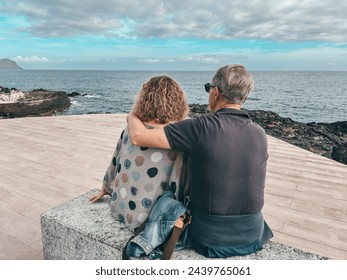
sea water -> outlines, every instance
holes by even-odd
[[[72,104],[63,114],[112,113],[125,113],[130,111],[136,96],[144,83],[153,76],[165,74],[171,76],[179,82],[186,93],[189,103],[208,104],[208,94],[204,89],[204,84],[210,82],[214,72],[204,71],[93,71],[66,70],[0,70],[0,86],[27,91],[40,88],[59,91],[74,92],[79,92],[82,96],[71,98]],[[347,72],[267,72],[258,71],[251,72],[255,81],[255,87],[243,107],[247,109],[269,110],[277,113],[284,117],[288,117],[301,122],[331,122],[347,120]]]

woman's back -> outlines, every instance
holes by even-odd
[[[133,231],[145,221],[158,197],[166,190],[172,190],[178,198],[182,165],[182,153],[177,151],[143,147],[139,147],[132,145],[128,135],[127,128],[122,133],[117,144],[112,160],[104,178],[104,185],[106,189],[112,190],[112,197],[110,206],[112,215],[115,219],[122,221]]]

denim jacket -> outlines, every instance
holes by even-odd
[[[150,259],[155,259],[160,257],[162,253],[158,247],[159,246],[169,239],[171,233],[177,219],[187,211],[187,209],[180,201],[176,200],[172,191],[166,191],[157,201],[153,207],[143,231],[130,241],[126,249],[126,254],[130,257],[138,257],[148,255]],[[185,231],[182,238],[177,244],[175,250],[184,248],[184,244],[187,237],[187,231]]]

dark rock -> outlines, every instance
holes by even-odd
[[[289,118],[283,118],[274,112],[256,110],[254,111],[250,110],[249,114],[253,120],[265,129],[266,133],[280,139],[315,153],[343,163],[342,157],[334,157],[332,153],[335,146],[339,146],[346,142],[347,138],[347,122],[325,123],[309,123],[307,124],[294,121]]]
[[[347,164],[347,141],[346,143],[334,147],[332,153],[332,158],[337,161],[342,163]]]
[[[73,93],[69,93],[68,96],[69,97],[74,97],[82,95],[81,94],[77,92],[71,92]]]
[[[114,112],[107,112],[109,111],[104,112],[100,111],[99,112],[95,111],[96,112],[91,111],[93,112],[87,112],[87,114],[111,114]]]
[[[192,117],[198,116],[201,115],[213,113],[209,110],[207,105],[195,104],[189,104],[189,110],[190,108],[189,116]]]
[[[5,102],[7,101],[0,102],[0,116],[8,117],[12,118],[14,117],[37,116],[45,116],[52,115],[67,108],[71,104],[66,92],[60,91],[51,91],[38,89],[30,92],[20,92],[21,96],[16,102]]]
[[[48,90],[44,89],[40,88],[41,89],[34,89],[33,92],[46,91]]]
[[[10,93],[11,91],[11,89],[9,88],[0,86],[0,93]]]

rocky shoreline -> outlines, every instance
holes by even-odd
[[[54,91],[42,89],[36,89],[32,91],[22,91],[15,88],[8,88],[0,86],[0,118],[14,118],[18,117],[39,116],[49,116],[60,112],[69,107],[71,103],[67,93],[63,91]]]
[[[343,121],[331,123],[303,123],[297,122],[289,118],[285,118],[271,111],[253,110],[248,110],[249,114],[253,121],[263,127],[267,134],[317,154],[334,160],[347,165],[347,121]],[[207,108],[207,105],[191,104],[190,107],[191,111],[190,116],[193,117],[210,113]]]

